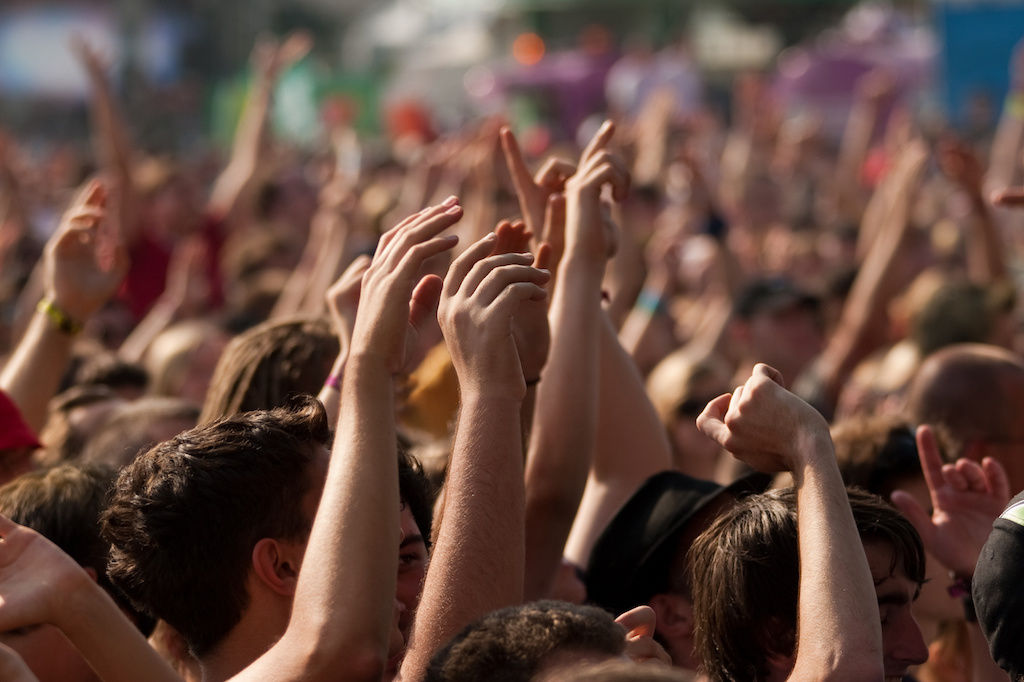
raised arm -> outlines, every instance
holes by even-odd
[[[261,160],[266,146],[267,121],[274,89],[281,74],[307,54],[312,44],[310,36],[304,32],[292,32],[279,44],[272,40],[260,41],[253,50],[252,61],[255,73],[255,78],[237,127],[230,160],[215,182],[207,207],[212,214],[222,218],[231,226],[248,216],[244,213],[250,209]]]
[[[439,530],[412,632],[410,648],[401,668],[401,680],[421,680],[433,653],[468,623],[495,609],[523,601],[524,543],[524,498],[520,413],[526,385],[513,332],[513,319],[526,302],[543,302],[548,272],[530,267],[530,254],[502,254],[490,256],[496,239],[492,233],[474,244],[452,263],[445,280],[438,318],[460,383],[461,407],[447,479]]]
[[[58,229],[46,245],[42,259],[44,294],[28,327],[0,375],[0,386],[19,407],[27,423],[37,432],[44,425],[49,400],[55,395],[69,359],[74,336],[90,318],[115,292],[127,270],[127,257],[117,229],[108,218],[105,187],[97,181],[90,181],[79,194],[65,214]]]
[[[797,495],[800,584],[798,593],[796,659],[789,680],[879,680],[883,675],[881,632],[874,585],[835,458],[827,423],[816,410],[783,388],[781,374],[766,365],[758,364],[745,384],[709,403],[698,419],[698,427],[726,449],[757,470],[766,472],[791,471]]]
[[[434,311],[442,282],[435,276],[420,277],[423,261],[452,247],[456,241],[453,236],[438,236],[463,215],[454,196],[446,202],[419,212],[384,235],[362,282],[361,301],[355,320],[350,351],[342,385],[343,405],[323,494],[309,538],[288,628],[279,642],[234,680],[379,680],[390,656],[400,653],[395,596],[399,544],[401,540],[393,377],[402,368],[410,338]]]
[[[134,162],[132,145],[127,122],[116,98],[107,75],[108,67],[94,48],[81,38],[73,38],[71,48],[86,71],[92,90],[92,111],[93,143],[103,175],[117,188],[116,203],[111,208],[116,214],[127,244],[132,244],[136,235],[138,202],[133,178]]]
[[[42,535],[0,515],[0,631],[51,623],[62,630],[104,682],[135,682],[139,680],[158,682],[180,682],[181,678],[166,664],[110,597],[83,568]],[[6,661],[0,664],[0,672],[5,680],[33,679],[7,676]]]
[[[566,184],[565,248],[549,313],[552,338],[547,366],[537,390],[535,416],[526,467],[527,580],[525,593],[530,600],[545,597],[558,565],[584,489],[595,443],[598,419],[599,369],[603,314],[601,308],[601,284],[614,236],[607,232],[601,206],[602,187],[609,184],[619,198],[626,192],[629,176],[621,162],[604,149],[615,129],[607,123],[597,134],[581,158],[580,169]]]

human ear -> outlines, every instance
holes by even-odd
[[[656,614],[656,631],[669,640],[678,640],[682,638],[692,638],[693,630],[692,606],[687,598],[681,595],[672,593],[661,593],[651,598],[649,604]]]
[[[257,542],[253,549],[251,559],[253,571],[257,578],[272,591],[284,596],[294,596],[299,570],[300,558],[296,556],[291,543],[286,543],[270,538],[263,538]]]

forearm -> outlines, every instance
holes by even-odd
[[[401,678],[407,682],[421,680],[432,654],[467,624],[493,610],[522,602],[523,596],[524,548],[524,496],[519,417],[520,401],[517,397],[464,394],[447,481],[443,518],[431,560],[420,605],[417,612],[410,647],[401,668]]]
[[[665,429],[647,395],[642,378],[634,363],[619,343],[610,321],[605,316],[600,333],[600,380],[599,403],[593,463],[590,478],[565,549],[565,556],[579,565],[586,565],[594,542],[620,507],[649,476],[672,467],[671,450]]]
[[[46,421],[49,401],[57,392],[71,354],[72,337],[56,328],[54,324],[43,312],[35,311],[25,332],[0,375],[0,389],[4,390],[18,406],[27,424],[38,433]]]
[[[996,227],[993,214],[980,187],[969,193],[971,208],[971,228],[967,242],[967,264],[969,277],[974,282],[985,285],[1007,280],[1009,276],[1004,245]]]
[[[342,344],[341,349],[333,364],[325,383],[318,395],[318,399],[323,404],[328,416],[328,423],[331,430],[336,430],[340,413],[341,399],[341,384],[348,355],[348,342],[339,340]]]
[[[73,589],[62,590],[63,609],[56,624],[82,654],[96,673],[106,682],[135,682],[139,680],[150,680],[154,682],[180,682],[181,678],[157,653],[104,590],[83,572]]]
[[[266,78],[259,78],[253,87],[246,101],[234,138],[231,157],[227,165],[215,181],[208,205],[210,211],[226,219],[236,213],[242,199],[251,195],[250,189],[258,170],[261,154],[265,144],[267,116],[272,99],[273,83]]]
[[[532,599],[544,597],[557,568],[585,486],[595,442],[598,416],[599,370],[599,336],[601,332],[600,287],[600,269],[570,260],[563,262],[563,280],[555,294],[551,309],[552,343],[542,383],[537,387],[536,416],[525,475],[527,496],[526,509],[527,564],[526,595]]]
[[[338,419],[339,427],[318,512],[310,536],[297,587],[291,621],[282,642],[286,646],[315,651],[314,665],[304,664],[300,679],[334,679],[339,669],[371,672],[386,662],[392,622],[400,532],[397,457],[393,413],[393,390],[390,370],[383,361],[365,353],[350,358],[342,385],[342,399],[347,408]]]
[[[793,473],[797,494],[800,581],[798,610],[797,657],[790,680],[822,679],[841,680],[881,679],[882,675],[882,643],[875,592],[871,575],[827,431],[803,431],[795,444],[802,452],[798,459],[801,463]]]

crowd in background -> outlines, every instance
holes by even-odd
[[[997,680],[1022,673],[1013,621],[1000,610],[1016,592],[981,594],[975,569],[997,518],[1020,526],[1004,508],[1024,487],[1024,340],[1018,297],[1024,166],[1024,51],[1008,65],[1011,91],[995,127],[967,138],[914,118],[894,73],[880,68],[861,77],[841,138],[833,141],[813,115],[786,117],[766,77],[745,73],[735,79],[727,116],[700,104],[698,76],[687,62],[624,60],[611,70],[609,121],[541,149],[494,115],[445,132],[415,120],[385,146],[368,144],[339,117],[312,154],[274,140],[267,122],[276,82],[311,46],[298,32],[254,48],[250,91],[227,162],[152,156],[136,146],[100,56],[84,41],[73,45],[92,87],[92,149],[33,157],[10,131],[0,138],[0,387],[6,395],[0,440],[0,513],[59,544],[134,619],[134,635],[93,601],[86,617],[48,587],[86,594],[55,549],[7,520],[0,529],[0,622],[4,680],[304,678],[413,679],[824,679]],[[720,616],[711,595],[733,503],[794,520],[775,529],[801,558],[788,644],[737,644],[754,668],[732,668],[708,618]],[[261,559],[262,539],[241,549],[252,561],[238,620],[211,634],[178,612],[205,609],[203,597],[160,598],[154,576],[183,592],[207,580],[205,550],[189,555],[188,545],[247,535],[219,516],[246,519],[289,502],[309,511],[307,559],[290,560],[286,542]],[[195,463],[221,448],[272,449],[275,429],[334,454],[318,469],[327,486],[310,500],[277,469],[238,471],[235,485],[268,488],[231,502],[192,491],[228,468]],[[589,635],[568,648],[670,662],[677,668],[557,665],[543,641],[520,644],[546,663],[501,678],[502,654],[443,667],[445,660],[515,639],[508,631],[549,633],[576,617]],[[899,635],[887,621],[870,540],[859,513],[896,528],[887,576],[912,582]],[[269,608],[251,585],[262,567],[277,576],[288,603],[273,634],[246,620],[247,609]],[[695,496],[672,531],[651,531],[668,489]],[[700,516],[702,526],[658,563],[673,575],[643,576],[664,540]],[[192,567],[160,566],[143,578],[147,558],[172,550],[181,527],[191,527],[178,554]],[[43,623],[60,627],[89,663],[54,643],[27,643]],[[877,496],[834,507],[838,477]],[[154,508],[178,499],[198,511],[176,527]],[[620,618],[621,627],[562,603],[596,603]],[[787,622],[733,605],[725,609],[785,631]],[[972,576],[979,612],[964,610]],[[645,522],[621,516],[647,503]],[[492,611],[476,631],[451,637]],[[671,629],[686,611],[686,634]],[[774,654],[754,661],[758,645]]]

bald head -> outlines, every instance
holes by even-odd
[[[948,347],[929,356],[922,365],[910,386],[908,397],[908,416],[916,423],[942,426],[961,450],[956,456],[964,454],[963,449],[973,441],[1007,442],[1024,439],[1024,361],[1017,355],[999,347],[977,344],[962,344]]]

